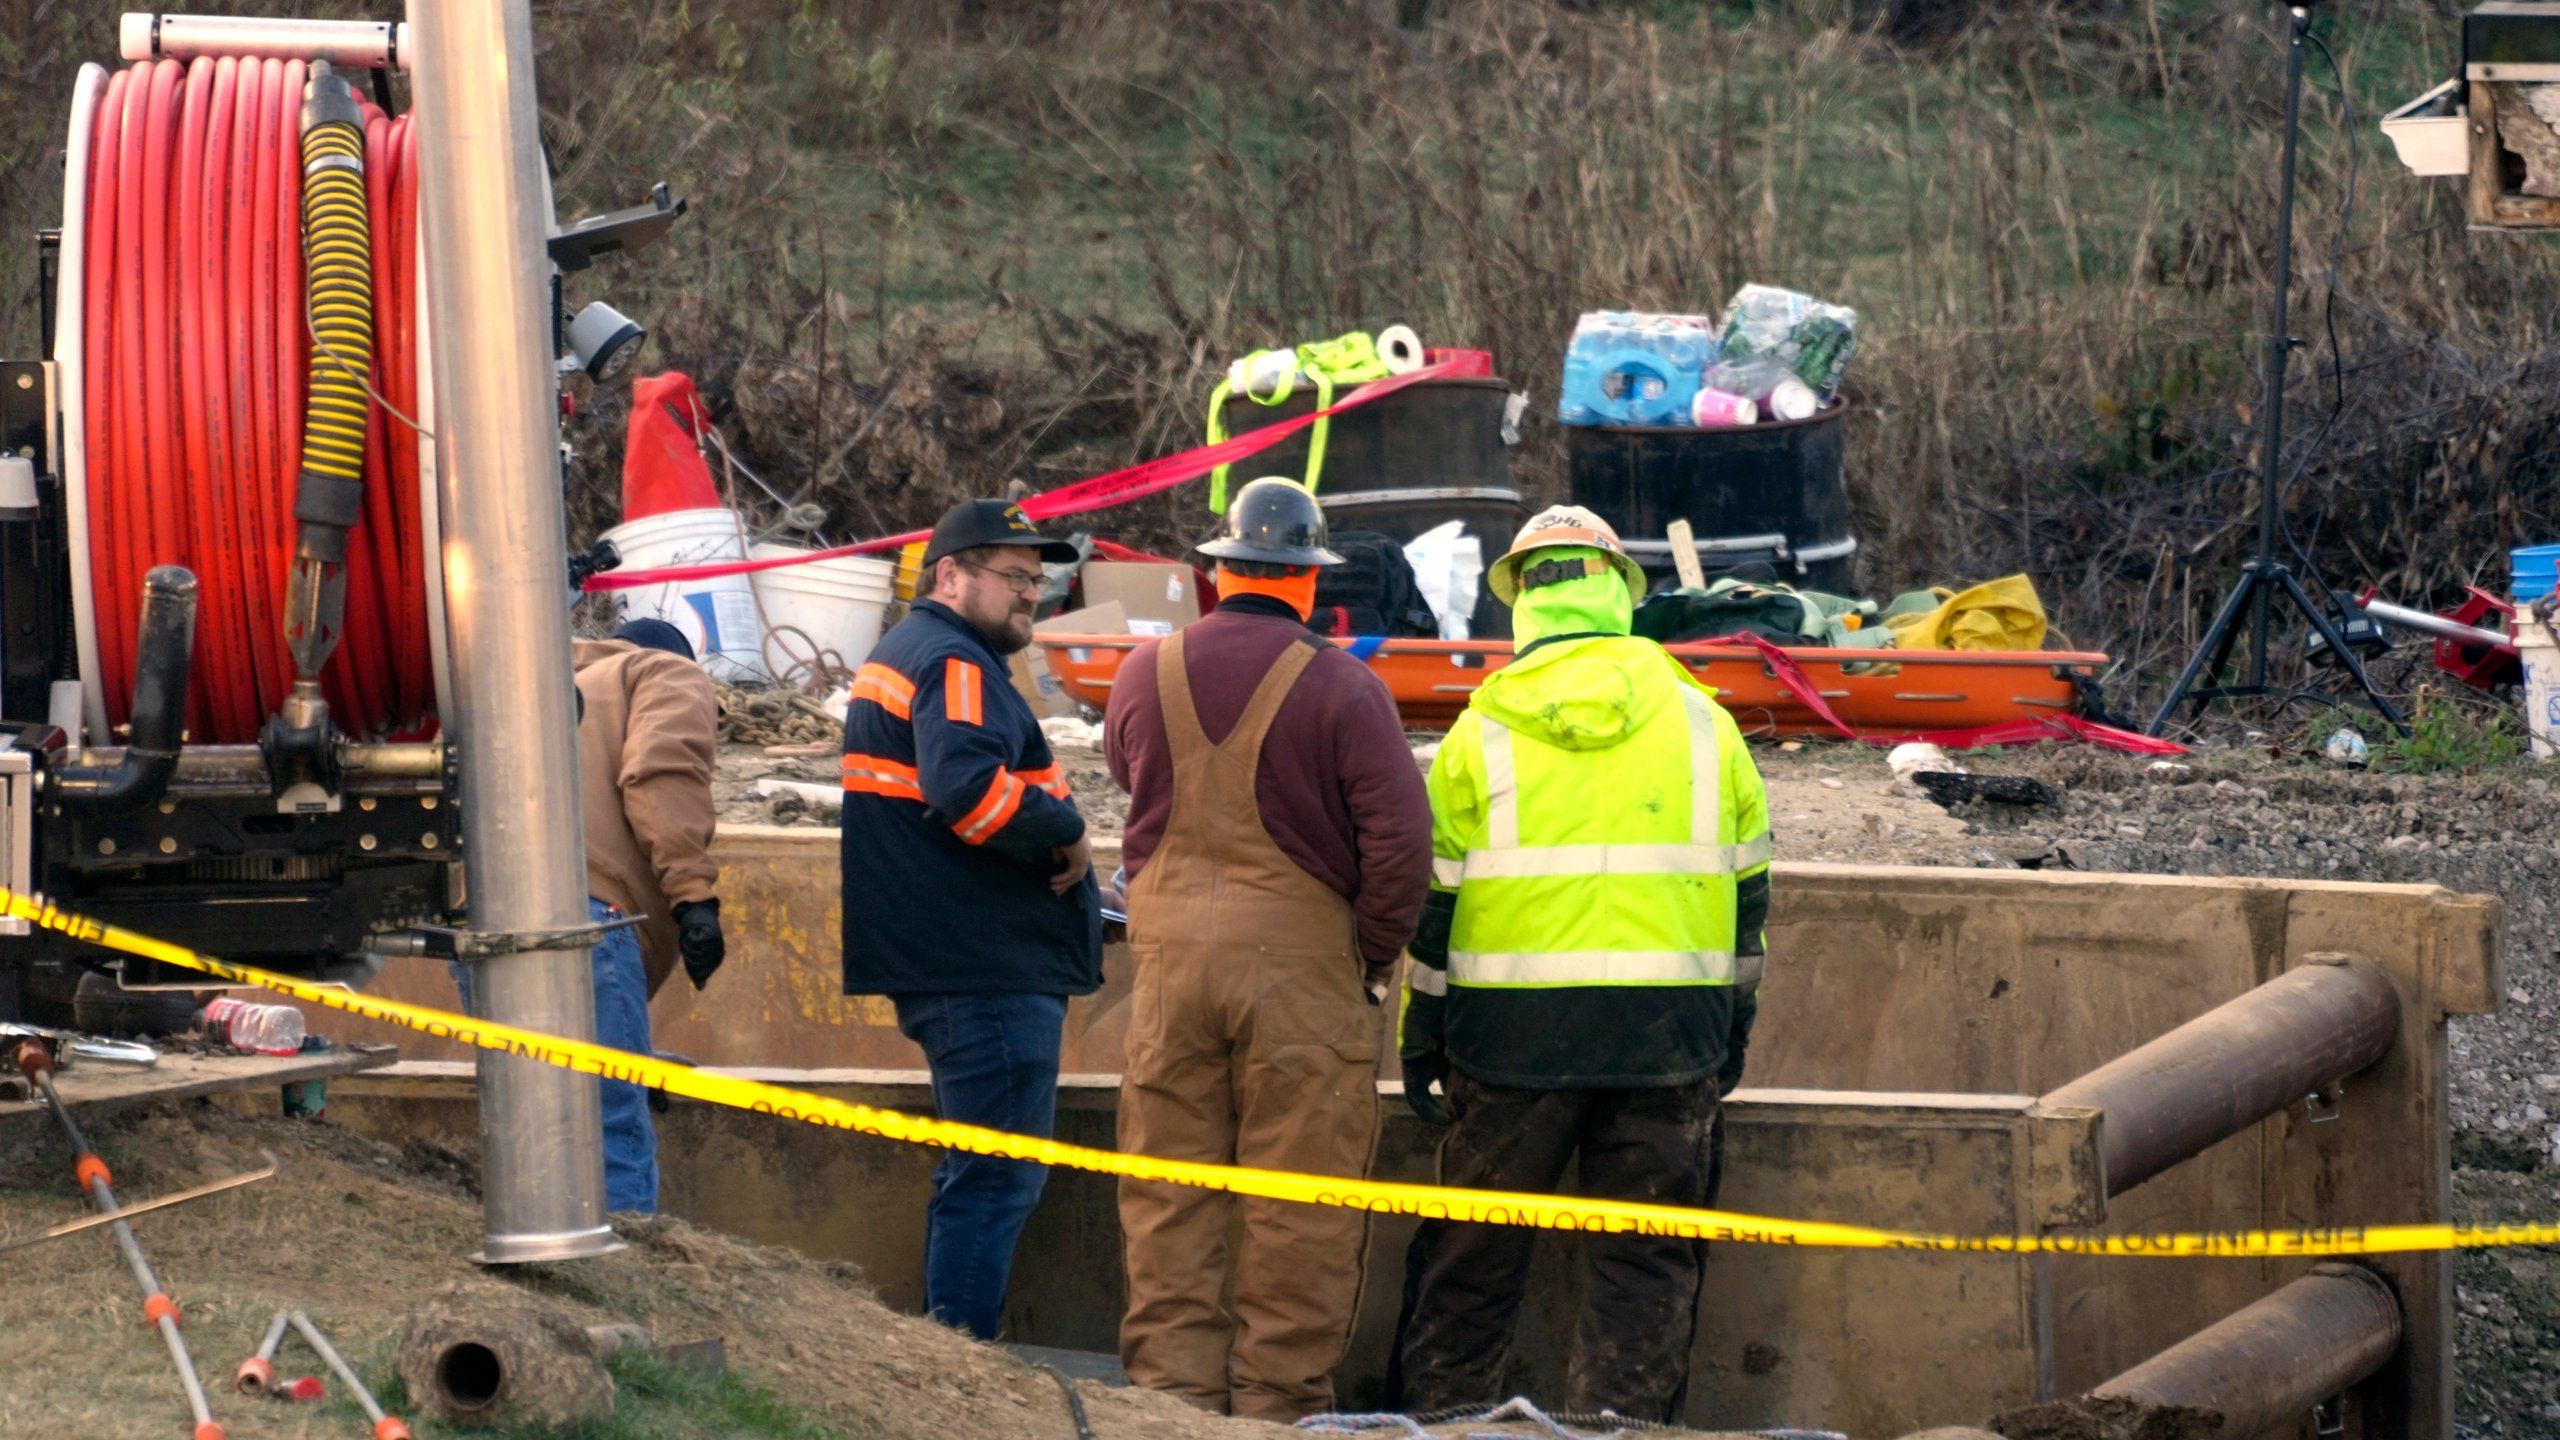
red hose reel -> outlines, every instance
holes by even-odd
[[[202,580],[188,732],[195,743],[248,743],[293,683],[282,619],[311,339],[306,323],[301,242],[300,118],[306,70],[301,61],[221,58],[139,64],[110,77],[96,111],[87,184],[84,293],[63,317],[84,331],[86,493],[96,637],[107,720],[120,727],[131,713],[136,612],[143,573],[155,563],[185,564]],[[434,722],[434,689],[427,586],[435,580],[426,546],[417,437],[378,403],[370,407],[364,511],[349,544],[342,641],[321,676],[335,721],[351,734],[375,738],[420,734]],[[365,169],[373,239],[374,350],[368,382],[378,397],[419,418],[414,126],[367,105]]]

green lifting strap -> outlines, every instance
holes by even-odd
[[[1317,412],[1331,409],[1335,384],[1357,384],[1387,377],[1390,372],[1378,354],[1374,338],[1366,332],[1350,332],[1333,339],[1299,345],[1292,352],[1297,370],[1315,386]],[[1317,491],[1329,434],[1329,418],[1318,418],[1311,428],[1308,460],[1302,483],[1311,494]],[[1228,438],[1223,419],[1223,407],[1236,391],[1231,374],[1213,389],[1208,404],[1206,443],[1214,446]],[[1211,472],[1209,507],[1213,514],[1224,515],[1230,466],[1221,465]],[[1267,394],[1247,386],[1243,393],[1265,407],[1278,406],[1293,396],[1295,387],[1277,388]],[[1257,361],[1278,351],[1258,351],[1248,355],[1237,367],[1250,376]]]

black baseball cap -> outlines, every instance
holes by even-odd
[[[1035,548],[1043,562],[1075,562],[1081,553],[1071,543],[1042,535],[1027,517],[1018,502],[988,499],[961,502],[944,513],[934,526],[921,565],[929,570],[939,559],[983,546],[1000,545]]]

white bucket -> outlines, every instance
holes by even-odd
[[[2524,680],[2524,710],[2534,759],[2547,760],[2560,753],[2560,644],[2550,631],[2520,610],[2514,628],[2514,641],[2520,656]]]
[[[658,618],[681,629],[712,678],[732,683],[766,679],[762,656],[764,632],[755,590],[746,574],[615,590],[618,619]],[[703,508],[662,513],[618,526],[604,535],[621,552],[623,569],[634,571],[746,559],[746,537],[738,516],[724,508]]]
[[[784,675],[796,665],[821,657],[848,677],[867,657],[879,639],[887,608],[893,600],[897,566],[893,559],[851,556],[755,572],[751,576],[770,631],[767,670]],[[750,557],[759,560],[790,557],[810,553],[799,547],[763,541],[750,546]],[[782,634],[786,626],[802,633]]]

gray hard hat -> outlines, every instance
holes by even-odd
[[[1199,553],[1215,559],[1317,567],[1343,564],[1343,557],[1326,547],[1327,521],[1321,506],[1300,483],[1283,477],[1265,477],[1246,484],[1230,501],[1220,535],[1198,546]]]

